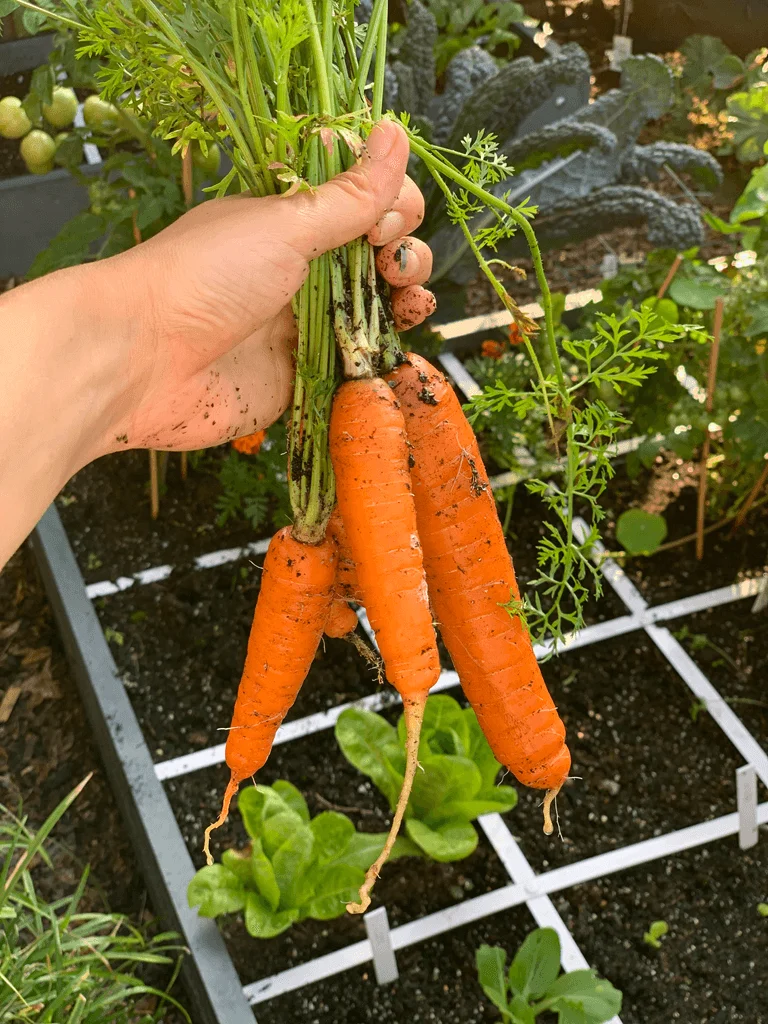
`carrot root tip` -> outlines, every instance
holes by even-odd
[[[562,784],[555,788],[548,790],[544,798],[543,809],[544,822],[543,829],[544,834],[548,836],[553,834],[554,828],[551,812],[552,807],[561,788]]]
[[[207,865],[210,866],[215,862],[210,850],[211,833],[226,822],[228,816],[231,802],[239,787],[239,781],[233,773],[231,776],[223,797],[222,806],[219,816],[214,822],[205,829],[204,836],[203,851],[205,855]]]
[[[363,883],[359,890],[359,902],[346,904],[347,912],[354,914],[362,914],[369,908],[371,900],[370,894],[383,866],[386,862],[396,841],[408,803],[417,767],[420,736],[425,709],[426,695],[404,704],[404,710],[406,726],[406,764],[403,782],[389,833],[381,853],[368,870]]]

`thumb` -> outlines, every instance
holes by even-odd
[[[391,121],[380,121],[372,130],[367,140],[365,154],[355,166],[317,188],[313,193],[305,192],[280,200],[280,232],[282,240],[290,245],[306,259],[310,260],[327,251],[342,246],[367,233],[394,204],[403,184],[409,156],[408,138],[401,126]]]

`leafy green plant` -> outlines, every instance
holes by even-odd
[[[463,708],[448,695],[433,695],[427,701],[419,751],[420,770],[416,775],[405,819],[406,835],[429,858],[444,862],[464,859],[475,850],[479,838],[471,821],[483,814],[508,811],[517,804],[517,793],[512,787],[495,784],[500,765],[494,757],[472,710]],[[346,759],[371,779],[394,810],[402,784],[405,766],[405,724],[402,716],[396,730],[381,715],[351,707],[341,714],[335,728],[336,739]]]
[[[663,516],[640,509],[629,509],[619,516],[616,526],[616,536],[618,541],[630,555],[649,555],[655,552],[667,536],[667,525]]]
[[[304,919],[328,920],[344,915],[346,903],[355,898],[367,870],[382,850],[387,835],[357,832],[349,818],[338,812],[326,811],[311,819],[305,800],[299,791],[287,781],[278,781],[271,786],[256,785],[240,792],[238,807],[251,842],[244,850],[224,850],[221,863],[204,867],[196,873],[188,888],[188,902],[203,917],[217,917],[224,914],[243,912],[246,928],[254,938],[267,939],[280,934]],[[417,848],[405,838],[399,838],[390,859],[419,854]]]
[[[36,890],[41,869],[56,870],[45,848],[49,835],[88,782],[89,776],[64,798],[36,833],[29,830],[26,817],[18,817],[0,805],[0,1018],[4,1021],[55,1021],[82,1024],[160,1024],[172,1004],[188,1022],[188,1014],[167,991],[161,991],[143,981],[137,973],[143,968],[171,967],[183,953],[176,934],[164,933],[150,938],[122,915],[81,910],[88,880],[87,867],[72,895],[48,902]],[[148,995],[160,1001],[152,1012],[138,1004]]]
[[[620,1012],[623,995],[607,981],[598,978],[593,970],[581,970],[560,974],[560,939],[554,929],[540,928],[528,935],[515,956],[508,970],[506,966],[507,955],[503,948],[483,945],[477,950],[476,959],[479,981],[487,997],[501,1013],[504,1024],[534,1024],[539,1015],[546,1012],[556,1014],[559,1024],[603,1024]]]
[[[669,927],[665,921],[660,920],[651,923],[648,930],[643,935],[643,942],[649,946],[657,950],[661,948],[661,939],[669,933]]]
[[[764,918],[768,918],[768,903],[759,903],[757,906],[757,910],[759,915]]]
[[[535,352],[526,351],[539,380],[524,391],[507,385],[500,376],[469,404],[470,420],[482,426],[484,414],[514,416],[521,425],[549,408],[563,422],[569,438],[567,458],[560,458],[558,428],[549,426],[553,445],[544,461],[540,449],[526,472],[528,489],[540,497],[562,529],[550,524],[538,550],[539,576],[530,583],[534,595],[526,597],[522,611],[536,642],[548,636],[561,637],[567,629],[578,629],[582,621],[582,608],[592,592],[601,593],[601,574],[589,556],[598,534],[597,525],[605,517],[598,500],[614,471],[609,452],[621,432],[630,424],[627,418],[604,400],[612,394],[622,397],[654,374],[658,363],[667,359],[666,347],[688,333],[687,325],[672,324],[647,308],[618,317],[614,312],[597,317],[587,338],[562,336],[559,346],[572,359],[572,371],[567,377],[559,363],[547,373]],[[592,516],[592,531],[580,541],[574,534],[571,520],[575,505],[587,506]],[[589,396],[596,390],[605,397],[590,401]],[[518,355],[503,357],[518,360]]]
[[[254,529],[259,529],[269,522],[274,528],[280,528],[290,522],[290,507],[285,467],[286,431],[281,423],[271,427],[257,455],[243,455],[231,449],[222,463],[218,474],[222,492],[216,501],[217,524],[223,527],[230,519],[241,517],[248,521]]]

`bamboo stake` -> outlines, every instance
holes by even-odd
[[[188,209],[192,207],[194,200],[193,166],[192,155],[192,148],[190,143],[182,160],[182,187],[185,203]],[[188,476],[188,453],[184,450],[181,454],[181,462],[180,467],[182,480],[186,480]]]
[[[150,449],[149,454],[150,478],[151,510],[151,515],[153,520],[157,520],[159,513],[159,483],[158,460],[158,454],[156,450]]]
[[[768,480],[768,456],[761,473],[736,517],[729,535],[731,538],[735,533],[743,524],[746,517],[758,496]]]
[[[711,440],[711,434],[708,423],[701,457],[697,515],[696,559],[702,560],[704,551],[704,518],[706,506],[707,486],[707,466],[710,454]],[[707,388],[706,409],[708,416],[712,414],[719,352],[720,338],[722,327],[724,301],[722,297],[716,299],[713,334],[713,340],[710,356]]]
[[[677,254],[669,270],[665,279],[659,289],[656,296],[658,300],[662,299],[666,293],[676,274],[682,262],[683,258],[682,254]]]

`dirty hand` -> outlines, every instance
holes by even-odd
[[[289,403],[294,369],[292,353],[295,330],[290,301],[306,279],[309,259],[365,234],[379,250],[378,270],[393,287],[392,310],[400,330],[416,325],[434,310],[434,297],[422,287],[432,270],[432,253],[425,243],[406,236],[422,222],[424,206],[420,191],[405,175],[409,147],[402,128],[387,122],[372,131],[366,156],[356,167],[311,193],[261,198],[232,197],[204,203],[149,241],[120,257],[120,272],[140,284],[145,325],[135,342],[136,369],[123,414],[107,442],[113,450],[124,446],[196,450],[264,427],[276,420]]]

